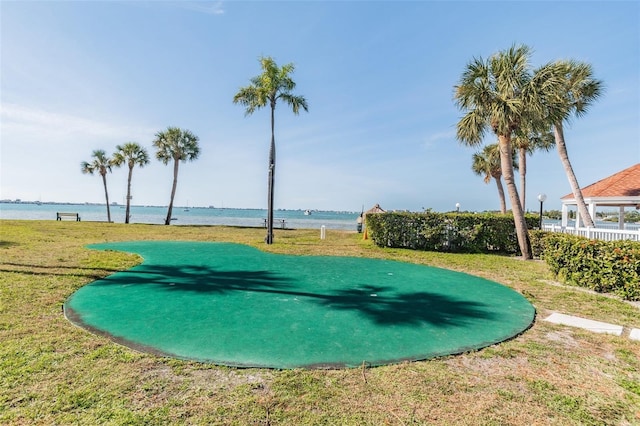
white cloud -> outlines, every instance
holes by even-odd
[[[41,199],[45,201],[101,201],[100,192],[95,190],[97,179],[80,178],[80,162],[89,158],[92,150],[100,148],[112,153],[116,145],[130,141],[137,141],[143,145],[153,137],[154,129],[118,122],[108,119],[93,119],[70,114],[54,112],[11,103],[2,103],[0,107],[1,151],[1,184],[0,191],[3,198]]]
[[[423,147],[426,149],[430,149],[435,147],[440,141],[444,141],[449,142],[456,139],[456,130],[450,130],[448,131],[440,132],[429,135],[423,139]]]
[[[147,138],[154,133],[152,129],[136,126],[110,123],[66,114],[56,113],[9,103],[3,103],[0,107],[0,122],[2,126],[3,147],[9,146],[15,141],[34,138],[49,143],[53,140],[61,140],[80,137],[86,140],[97,139],[101,140],[105,139],[112,140],[117,144],[138,138]]]
[[[177,7],[201,13],[212,15],[220,15],[224,14],[223,3],[222,1],[179,1],[179,2],[172,3]]]
[[[197,0],[193,1],[189,0],[172,0],[166,1],[151,0],[147,1],[128,1],[124,2],[127,6],[131,6],[152,9],[159,7],[157,6],[168,8],[176,8],[190,11],[210,15],[222,15],[226,12],[223,7],[223,1],[207,0]]]

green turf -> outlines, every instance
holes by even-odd
[[[408,360],[418,360],[480,348],[511,338],[530,327],[535,315],[534,307],[520,294],[495,282],[453,271],[393,261],[345,257],[277,255],[265,253],[248,246],[226,243],[140,241],[91,245],[94,249],[123,251],[140,254],[145,261],[138,266],[92,283],[74,292],[65,305],[65,312],[70,321],[134,348],[158,354],[231,366],[253,366],[277,368],[315,368],[386,364]]]

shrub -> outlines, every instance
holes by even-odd
[[[558,279],[567,283],[585,287],[600,292],[613,292],[628,300],[640,300],[640,243],[631,241],[606,241],[592,240],[582,237],[557,233],[547,233],[542,239],[544,247],[542,256]]]
[[[534,257],[541,258],[544,250],[546,246],[546,237],[552,233],[539,230],[538,228],[533,230],[529,230],[529,235],[531,244],[532,252]]]
[[[512,216],[495,214],[441,213],[427,211],[423,213],[410,213],[398,212],[373,214],[367,215],[366,224],[371,237],[377,245],[383,247],[406,248],[418,250],[475,253],[494,253],[517,254],[519,250],[516,233]],[[538,223],[538,216],[526,216],[527,224],[530,229],[536,227]]]

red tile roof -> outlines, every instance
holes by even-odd
[[[584,198],[601,197],[617,197],[640,196],[640,163],[637,164],[608,177],[601,180],[586,187],[582,188],[582,193]],[[571,199],[575,196],[571,193],[562,197],[562,199]]]

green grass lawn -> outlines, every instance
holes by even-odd
[[[328,230],[326,240],[320,240],[318,230],[277,231],[274,246],[263,244],[264,229],[217,227],[199,227],[42,221],[0,221],[0,424],[215,424],[286,425],[295,424],[359,425],[457,424],[481,425],[582,424],[640,425],[640,342],[546,323],[541,320],[554,311],[640,329],[640,310],[622,301],[548,283],[553,279],[544,263],[490,255],[463,255],[381,249],[353,233]],[[130,240],[177,240],[238,242],[277,253],[353,256],[391,259],[448,268],[495,280],[524,294],[535,306],[539,315],[531,329],[515,339],[475,352],[432,360],[372,368],[341,370],[293,370],[235,369],[140,354],[72,325],[62,314],[62,304],[76,289],[92,281],[141,262],[135,255],[85,249],[86,244]]]

